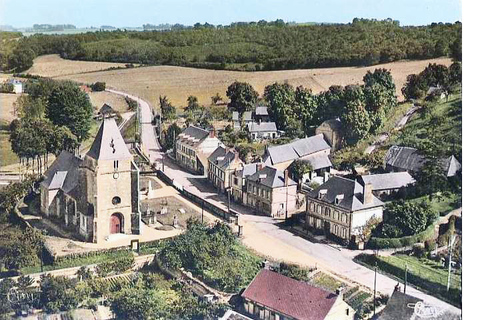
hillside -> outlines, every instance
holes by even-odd
[[[407,75],[421,72],[430,63],[435,63],[447,65],[451,65],[451,60],[447,58],[413,61],[396,62],[368,67],[350,67],[292,70],[282,71],[242,72],[236,71],[214,70],[168,66],[159,66],[123,69],[95,72],[88,68],[87,62],[65,60],[52,55],[36,58],[33,68],[27,72],[58,79],[68,79],[84,83],[92,83],[98,81],[105,81],[108,86],[140,96],[150,102],[153,106],[157,107],[159,95],[166,95],[175,106],[180,107],[185,106],[187,97],[191,95],[197,96],[201,104],[210,104],[210,97],[218,93],[226,100],[225,93],[228,86],[236,80],[250,83],[262,95],[265,86],[277,82],[287,82],[294,86],[302,85],[313,90],[314,94],[326,90],[332,85],[345,85],[357,83],[362,83],[362,79],[368,70],[373,70],[377,68],[386,68],[390,70],[395,81],[398,98],[402,99],[401,88],[405,82]],[[108,68],[109,64],[103,64],[102,69]],[[61,71],[57,66],[62,65]]]

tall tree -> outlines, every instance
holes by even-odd
[[[168,99],[166,96],[160,96],[159,98],[160,108],[162,116],[165,120],[171,121],[176,119],[176,109]]]
[[[257,101],[258,93],[254,89],[249,83],[234,81],[228,88],[226,92],[227,97],[230,99],[228,106],[229,109],[241,113],[245,111],[251,111]]]
[[[340,116],[341,121],[346,138],[346,142],[349,144],[355,144],[361,139],[365,138],[369,132],[371,127],[371,121],[368,113],[364,106],[365,97],[361,86],[355,85],[350,85],[345,87],[343,98],[345,102],[344,110]]]
[[[317,109],[318,105],[318,99],[313,94],[311,89],[305,88],[302,86],[296,87],[295,96],[295,113],[298,117],[297,118],[301,121],[303,129],[307,130],[310,126]]]
[[[47,117],[51,120],[54,125],[67,126],[77,138],[78,142],[81,142],[89,137],[89,133],[92,121],[93,109],[88,96],[85,92],[80,89],[76,83],[66,81],[59,84],[52,92],[48,100]]]
[[[188,105],[183,109],[188,112],[193,112],[198,110],[202,108],[201,107],[198,102],[198,98],[196,96],[192,96],[192,95],[188,97],[187,101]]]
[[[285,130],[291,118],[293,120],[297,116],[294,112],[295,108],[295,90],[290,84],[286,83],[280,84],[276,82],[275,84],[269,85],[265,87],[264,96],[270,107],[269,110],[272,117],[275,121],[279,130]]]

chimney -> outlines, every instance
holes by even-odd
[[[209,132],[209,137],[211,138],[215,138],[215,129],[212,127]]]
[[[257,169],[256,167],[257,171],[258,171],[262,170],[263,164],[261,163],[257,163]]]
[[[340,287],[336,289],[335,294],[338,296],[337,299],[343,300],[343,294],[344,288],[345,287],[341,286]]]
[[[289,182],[288,169],[287,169],[285,170],[284,171],[284,177],[285,187],[288,187]]]
[[[371,183],[367,183],[364,185],[363,194],[363,203],[365,204],[369,204],[373,202],[373,192],[372,194],[373,188]]]

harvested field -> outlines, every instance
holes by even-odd
[[[49,55],[41,56],[35,59],[32,67],[24,73],[36,75],[41,75],[47,77],[53,77],[99,71],[111,68],[125,68],[125,63],[98,62],[86,61],[75,61],[63,59],[56,54]]]
[[[12,94],[0,93],[0,118],[3,122],[7,122],[9,123],[17,117],[14,113],[14,104],[16,101],[21,95],[22,94]]]
[[[95,109],[99,110],[102,106],[105,103],[109,105],[116,111],[123,113],[129,111],[128,106],[123,97],[119,95],[109,92],[103,91],[101,92],[92,92],[88,93],[90,98],[91,102]]]
[[[402,99],[401,88],[406,80],[407,75],[420,72],[430,63],[436,63],[449,65],[453,62],[448,58],[444,58],[416,61],[404,61],[378,65],[369,67],[352,67],[274,71],[248,72],[214,70],[169,66],[157,66],[83,73],[79,69],[81,64],[93,62],[69,61],[51,55],[48,63],[46,57],[37,58],[33,67],[33,73],[45,76],[52,76],[59,79],[69,79],[84,83],[90,83],[98,81],[105,81],[108,87],[112,87],[141,97],[150,102],[153,106],[158,107],[158,97],[165,94],[175,106],[182,107],[186,105],[186,100],[189,95],[196,95],[202,104],[209,105],[210,97],[218,93],[225,98],[225,93],[229,85],[236,80],[248,82],[262,95],[265,86],[277,82],[287,82],[294,86],[302,85],[311,89],[316,93],[328,89],[332,84],[343,85],[362,83],[362,79],[368,70],[373,70],[377,68],[385,68],[391,71],[396,82],[398,98]],[[53,68],[58,68],[57,58],[61,63],[61,67],[67,71],[63,72],[47,69],[44,65],[50,63]]]

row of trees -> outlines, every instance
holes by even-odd
[[[89,137],[92,123],[93,108],[88,97],[75,83],[67,81],[59,82],[46,79],[29,81],[27,89],[28,96],[22,96],[16,102],[16,112],[20,118],[13,121],[10,126],[10,140],[12,149],[22,161],[36,161],[39,173],[43,169],[49,154],[58,155],[62,150],[73,151],[77,149],[82,142]]]
[[[34,57],[44,54],[56,53],[65,58],[101,61],[150,64],[165,64],[214,68],[244,68],[248,70],[268,70],[323,67],[370,65],[406,59],[424,59],[449,55],[455,55],[461,59],[461,23],[449,24],[437,24],[415,27],[402,27],[396,22],[389,19],[381,21],[360,19],[354,19],[352,23],[346,24],[297,25],[281,23],[257,23],[251,24],[237,23],[225,28],[214,28],[200,24],[196,28],[166,31],[154,31],[134,32],[121,30],[68,35],[37,35],[10,42],[11,48],[4,53],[4,68],[25,70],[32,65]],[[203,45],[203,51],[198,50]]]

